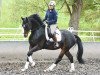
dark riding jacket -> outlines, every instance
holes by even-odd
[[[45,19],[42,21],[46,21],[48,25],[56,24],[57,22],[57,11],[56,13],[55,9],[51,10],[48,9],[46,12]]]

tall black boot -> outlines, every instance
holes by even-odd
[[[57,41],[56,35],[54,33],[52,39],[53,39],[55,43],[55,47],[59,47],[59,45]]]

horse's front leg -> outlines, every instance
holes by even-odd
[[[25,71],[27,68],[28,70],[29,62],[30,62],[32,66],[35,66],[35,62],[33,61],[32,56],[33,52],[40,50],[39,49],[38,45],[34,46],[32,49],[30,46],[29,52],[27,54],[28,58],[27,56],[27,62],[25,64],[24,68],[20,70]]]

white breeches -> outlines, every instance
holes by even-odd
[[[55,34],[54,33],[56,30],[57,25],[55,24],[51,25],[50,26],[51,34]]]

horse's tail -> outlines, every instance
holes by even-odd
[[[82,59],[83,51],[83,46],[80,38],[76,35],[74,35],[76,39],[76,41],[78,45],[78,49],[77,56],[77,60],[80,62],[78,63],[84,64],[84,60]]]

